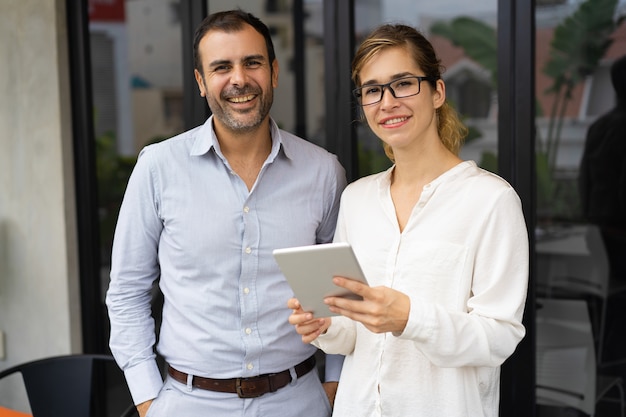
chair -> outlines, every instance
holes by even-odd
[[[599,228],[594,225],[588,226],[587,241],[591,255],[602,262],[602,268],[601,272],[606,278],[605,296],[602,303],[600,311],[599,335],[598,336],[597,362],[599,367],[605,368],[614,365],[626,363],[626,356],[612,360],[605,360],[604,356],[604,351],[607,334],[607,315],[609,302],[618,297],[626,294],[626,284],[612,276],[610,272],[609,261],[607,254],[605,245]]]
[[[19,412],[15,410],[5,408],[1,406],[0,407],[0,417],[32,417],[32,415],[30,414]]]
[[[551,406],[570,407],[581,411],[593,417],[598,401],[607,399],[608,392],[616,391],[619,397],[620,413],[624,417],[624,395],[622,377],[598,375],[595,357],[593,335],[586,301],[579,299],[551,299],[537,298],[536,328],[537,351],[536,370],[536,395],[538,404]]]
[[[76,354],[51,357],[28,362],[0,371],[0,379],[16,373],[21,374],[33,417],[57,417],[61,416],[88,417],[116,415],[122,417],[134,416],[136,412],[121,372],[117,366],[112,356],[97,354]]]
[[[596,360],[599,367],[605,367],[624,362],[625,358],[610,362],[605,361],[603,357],[605,346],[608,304],[611,299],[620,294],[626,294],[626,285],[611,280],[608,259],[600,231],[597,226],[589,224],[575,229],[580,236],[580,243],[572,243],[575,238],[563,239],[563,243],[568,241],[574,246],[584,246],[581,254],[581,247],[576,247],[572,254],[568,254],[566,249],[557,253],[541,253],[538,247],[538,292],[547,297],[568,298],[585,298],[594,306],[594,331],[596,348]]]

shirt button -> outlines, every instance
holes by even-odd
[[[248,247],[245,249],[245,253],[247,254],[250,254],[252,251],[250,247]]]
[[[252,370],[254,367],[252,363],[248,363],[247,365],[247,369],[250,370]]]
[[[250,289],[246,287],[246,288],[243,289],[244,294],[249,294],[250,290]]]
[[[245,331],[246,334],[249,335],[253,332],[252,331],[250,328],[246,328]]]
[[[250,208],[247,206],[245,206],[243,210],[246,214],[247,213],[250,211]]]

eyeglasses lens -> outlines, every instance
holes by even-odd
[[[355,94],[360,104],[363,106],[374,104],[382,100],[385,89],[389,89],[391,94],[396,98],[404,98],[419,94],[420,90],[420,77],[404,77],[385,84],[378,84],[366,85],[356,89]]]

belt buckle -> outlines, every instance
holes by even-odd
[[[251,383],[252,380],[257,378],[236,378],[235,385],[237,394],[239,398],[254,398],[259,397],[264,394],[262,393],[248,393],[244,392],[244,389],[242,385],[242,382],[246,382]],[[253,391],[256,387],[252,381],[252,384],[251,388]]]

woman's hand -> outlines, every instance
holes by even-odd
[[[362,300],[356,300],[340,297],[327,297],[324,301],[332,312],[337,313],[362,323],[366,328],[375,333],[393,332],[400,333],[405,329],[410,309],[410,299],[406,294],[384,286],[372,287],[358,281],[342,277],[334,277],[333,281],[335,285],[349,290],[363,298]]]
[[[295,326],[296,332],[302,336],[302,341],[305,343],[310,343],[327,330],[331,323],[331,318],[314,318],[314,315],[310,312],[305,312],[296,298],[292,298],[288,301],[287,306],[294,311],[289,318],[289,323]]]

